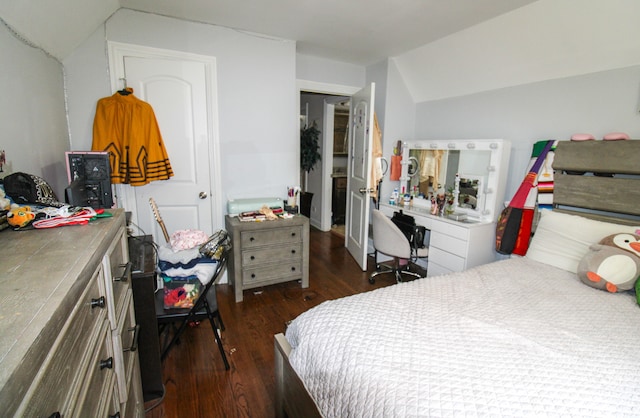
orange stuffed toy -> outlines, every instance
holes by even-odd
[[[16,227],[24,227],[28,225],[33,221],[35,217],[35,213],[31,211],[31,207],[27,206],[20,206],[12,209],[7,213],[7,220],[10,225]]]

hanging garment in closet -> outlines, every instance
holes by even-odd
[[[382,132],[379,126],[378,121],[377,114],[374,112],[374,129],[373,133],[372,156],[372,165],[370,175],[371,187],[375,189],[374,199],[377,199],[379,191],[378,190],[379,183],[382,179],[383,176],[382,161],[383,154],[382,149]]]
[[[152,107],[132,94],[133,89],[127,89],[131,94],[122,94],[118,92],[109,97],[102,98],[98,101],[94,121],[92,151],[110,151],[111,175],[111,182],[136,186],[147,184],[152,181],[169,179],[173,174],[171,166]]]

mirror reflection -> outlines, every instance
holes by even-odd
[[[458,201],[459,207],[472,209],[476,210],[478,203],[478,191],[480,183],[479,179],[468,178],[461,175],[459,186],[459,192]]]
[[[409,154],[410,159],[409,176],[409,189],[426,198],[437,194],[438,190],[445,191],[452,191],[455,186],[456,174],[460,173],[460,193],[458,197],[459,206],[464,208],[477,209],[479,183],[480,185],[482,177],[486,175],[489,164],[490,166],[491,151],[470,149],[458,150],[432,149],[410,149]]]

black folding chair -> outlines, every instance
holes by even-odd
[[[225,330],[224,324],[220,315],[218,308],[215,285],[219,280],[226,265],[229,251],[228,247],[221,254],[212,277],[210,281],[202,288],[199,295],[192,308],[176,309],[165,309],[164,304],[164,296],[162,291],[157,291],[155,301],[156,313],[160,336],[165,335],[165,343],[168,338],[170,333],[169,328],[175,331],[171,339],[168,344],[164,344],[161,354],[161,360],[164,360],[173,346],[178,343],[180,337],[190,323],[207,319],[209,320],[213,333],[224,363],[226,371],[230,368],[218,330],[223,331]],[[178,322],[179,326],[175,327]]]

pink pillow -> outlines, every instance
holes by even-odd
[[[589,134],[581,133],[577,133],[579,134],[573,134],[571,137],[571,141],[581,141],[594,140],[595,138],[593,135]]]
[[[603,138],[603,140],[629,140],[630,138],[628,134],[620,132],[613,132],[606,134]]]

